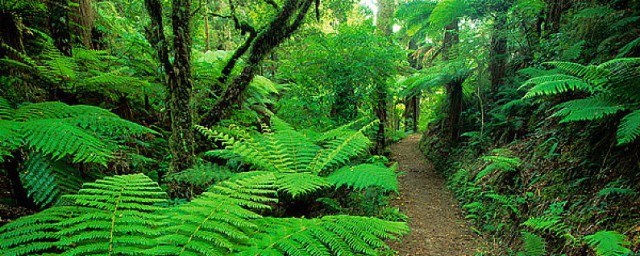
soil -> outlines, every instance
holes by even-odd
[[[453,194],[445,185],[445,181],[426,160],[418,148],[421,134],[413,134],[396,144],[392,145],[391,159],[399,163],[399,171],[406,173],[399,177],[400,185],[400,195],[392,199],[392,204],[410,217],[409,223],[412,233],[403,237],[402,242],[391,242],[391,248],[398,251],[398,255],[408,256],[451,255],[475,255],[481,239],[469,227],[462,216],[462,212]]]

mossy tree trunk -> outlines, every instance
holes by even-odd
[[[172,25],[174,37],[173,43],[174,59],[173,64],[169,60],[169,50],[163,27],[162,16],[162,6],[160,0],[145,0],[145,6],[151,17],[151,27],[146,31],[150,42],[156,49],[160,62],[164,69],[169,92],[168,103],[171,121],[171,135],[169,139],[169,146],[171,157],[169,172],[177,172],[191,167],[194,163],[194,135],[192,115],[190,104],[192,88],[191,67],[191,47],[192,43],[191,32],[191,0],[173,0],[172,5]],[[173,183],[170,193],[173,197],[188,197],[189,195],[178,186]]]
[[[238,109],[241,105],[243,100],[241,96],[259,70],[261,61],[277,46],[292,35],[301,25],[309,9],[313,3],[318,1],[310,0],[286,0],[280,9],[278,14],[266,28],[251,33],[251,29],[245,27],[243,30],[247,30],[251,34],[244,45],[237,49],[229,63],[223,71],[223,75],[218,81],[226,83],[226,88],[220,96],[218,101],[212,109],[203,115],[199,123],[205,126],[210,126],[216,124],[221,120],[229,117],[233,110]],[[245,52],[249,53],[245,66],[239,75],[229,80],[230,72],[237,64],[238,59],[244,56]]]

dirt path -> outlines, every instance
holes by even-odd
[[[474,248],[479,240],[469,228],[462,217],[453,193],[446,188],[444,179],[435,172],[418,149],[418,143],[420,139],[420,134],[414,134],[392,146],[391,159],[397,161],[401,172],[405,172],[404,176],[399,177],[400,183],[400,196],[392,200],[392,204],[410,217],[409,224],[413,232],[404,237],[402,243],[394,243],[390,246],[399,252],[401,256],[458,255],[472,255],[478,251]]]

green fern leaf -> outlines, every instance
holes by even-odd
[[[376,248],[389,248],[385,243],[385,239],[397,240],[400,235],[406,234],[409,230],[406,223],[386,221],[368,217],[340,216],[326,216],[320,219],[308,219],[288,218],[284,219],[266,218],[259,220],[258,225],[261,229],[251,237],[257,241],[253,246],[241,250],[237,255],[356,255],[360,254],[371,255],[377,255]]]
[[[316,158],[311,164],[311,172],[318,174],[325,169],[339,165],[344,164],[353,156],[355,156],[365,152],[370,147],[371,141],[363,133],[378,123],[378,121],[374,121],[363,127],[355,133],[351,133],[347,136],[343,137],[339,137],[334,140],[328,142],[328,148],[321,150]]]
[[[546,248],[546,244],[545,240],[541,237],[535,234],[527,232],[522,232],[523,243],[523,247],[524,251],[521,255],[528,256],[542,256],[547,255]]]
[[[78,173],[69,166],[62,163],[52,161],[37,153],[29,155],[28,160],[24,163],[25,169],[20,174],[20,178],[23,185],[28,191],[28,195],[33,199],[35,203],[42,207],[57,203],[61,195],[75,193],[80,189],[82,182]]]
[[[594,87],[585,82],[581,79],[574,77],[563,75],[553,75],[549,77],[539,77],[533,78],[526,82],[525,85],[532,83],[536,84],[525,94],[524,98],[531,98],[539,96],[546,96],[559,94],[564,93],[570,91],[581,91],[592,92],[596,90]],[[542,82],[535,82],[538,81],[542,81],[543,80],[549,80]]]
[[[152,248],[156,245],[153,237],[159,235],[155,227],[161,223],[162,216],[152,214],[161,208],[153,205],[166,201],[166,194],[160,190],[157,184],[142,174],[110,177],[91,183],[86,183],[77,195],[70,195],[62,197],[71,201],[74,206],[56,206],[34,215],[18,219],[0,229],[0,249],[9,255],[25,255],[40,254],[53,251],[62,251],[66,255],[111,254],[129,254],[133,252],[138,252],[146,248]]]
[[[266,209],[270,207],[264,203],[274,202],[276,176],[270,172],[252,172],[241,175],[236,179],[224,182],[211,188],[209,192],[204,193],[189,203],[174,208],[170,208],[165,211],[168,223],[163,230],[164,235],[159,238],[162,250],[166,250],[167,254],[176,255],[180,254],[193,255],[228,255],[231,250],[238,245],[248,243],[250,238],[246,235],[259,227],[253,221],[262,217],[258,214],[248,209]],[[147,253],[157,253],[155,250]]]
[[[161,220],[162,216],[151,214],[161,208],[153,205],[166,201],[166,194],[160,190],[157,184],[147,177],[141,174],[107,177],[92,183],[86,183],[77,195],[69,195],[63,197],[74,201],[76,205],[83,207],[82,215],[61,222],[62,228],[59,234],[61,238],[59,243],[61,247],[67,247],[66,255],[84,255],[98,253],[126,254],[155,246],[155,242],[152,238],[160,233],[153,228]]]
[[[53,119],[43,119],[24,122],[21,128],[25,142],[28,146],[45,154],[50,156],[55,160],[59,160],[67,156],[72,156],[74,163],[84,162],[85,163],[97,163],[105,165],[112,152],[106,143],[90,135],[83,130],[74,126],[66,124],[62,121]]]
[[[76,216],[74,207],[68,206],[62,207],[54,207],[32,215],[23,217],[8,223],[0,228],[0,249],[3,255],[10,256],[33,255],[54,251],[56,250],[56,243],[60,238],[57,233],[61,228],[60,222]]]
[[[587,244],[591,246],[594,250],[597,256],[618,256],[627,255],[631,253],[632,251],[624,246],[629,246],[629,243],[626,236],[615,231],[599,231],[594,234],[585,236],[585,240]]]
[[[593,96],[593,97],[568,101],[557,106],[559,110],[551,116],[557,117],[558,116],[564,116],[560,123],[579,121],[589,121],[601,119],[606,116],[625,110],[625,107],[615,102],[609,101],[606,97],[600,96]]]
[[[278,179],[277,183],[279,190],[285,192],[295,198],[301,195],[308,194],[323,188],[331,186],[331,184],[326,178],[322,177],[316,175],[311,173],[302,172],[300,173],[280,173],[277,175]]]
[[[636,140],[640,135],[640,110],[635,110],[622,118],[617,130],[616,136],[618,143],[618,145],[622,145],[630,143]]]
[[[0,162],[3,162],[5,156],[11,156],[13,150],[15,150],[20,147],[24,143],[22,137],[19,131],[19,123],[10,121],[0,120]]]
[[[11,104],[9,101],[2,97],[0,97],[0,121],[3,120],[13,120],[13,107],[12,109]]]
[[[380,187],[385,191],[394,191],[398,194],[398,183],[396,174],[392,169],[384,166],[369,164],[362,164],[355,166],[346,166],[334,172],[326,178],[328,181],[338,188],[344,186],[352,187],[359,190],[374,186]]]

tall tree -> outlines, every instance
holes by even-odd
[[[172,0],[172,25],[174,38],[173,43],[174,59],[173,64],[169,59],[169,50],[163,26],[162,7],[160,0],[145,0],[145,6],[151,18],[151,27],[148,34],[150,42],[156,48],[159,60],[164,69],[169,91],[169,107],[172,130],[169,145],[171,155],[170,172],[177,172],[188,168],[194,164],[194,136],[192,116],[192,111],[190,105],[192,87],[191,70],[191,46],[192,42],[191,33],[191,0]]]
[[[374,150],[375,154],[383,154],[386,146],[385,130],[388,124],[387,115],[388,81],[384,80],[375,80],[375,104],[374,111],[379,121]],[[379,11],[377,19],[377,25],[382,34],[390,41],[393,30],[393,19],[396,5],[395,0],[379,0]]]

